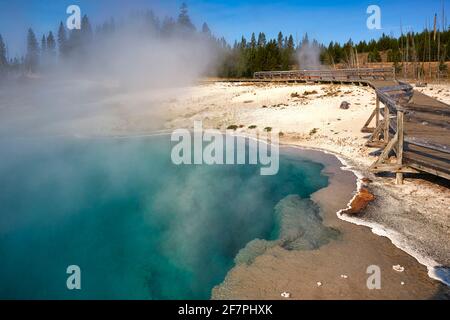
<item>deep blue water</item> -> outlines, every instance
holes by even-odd
[[[0,282],[0,298],[15,299],[209,299],[214,286],[220,284],[234,263],[234,258],[247,243],[257,238],[269,240],[278,233],[275,208],[280,201],[292,194],[305,199],[328,184],[328,178],[321,175],[322,165],[282,154],[278,176],[260,176],[259,166],[174,166],[170,159],[171,144],[167,136],[160,137],[121,140],[105,139],[62,139],[0,140]],[[78,265],[81,269],[81,291],[69,291],[66,286],[68,265]],[[296,209],[296,201],[289,201],[290,219],[301,219],[303,206]]]

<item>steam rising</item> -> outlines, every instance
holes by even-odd
[[[126,130],[139,132],[155,130],[161,126],[166,111],[161,109],[164,102],[177,96],[180,88],[191,85],[214,65],[214,47],[211,40],[204,34],[173,27],[170,33],[163,35],[145,24],[143,16],[137,16],[120,24],[112,31],[94,34],[94,41],[87,41],[75,49],[70,49],[67,55],[59,58],[50,63],[45,58],[45,64],[35,72],[10,79],[0,85],[0,137],[30,135],[104,135],[121,133]],[[72,30],[72,37],[83,39],[83,33],[74,35]]]
[[[320,56],[322,51],[322,48],[316,40],[310,42],[306,34],[302,42],[297,55],[300,70],[319,70],[324,68],[320,60]]]
[[[5,154],[0,159],[3,192],[0,196],[0,235],[11,235],[2,247],[10,250],[0,279],[8,285],[0,287],[0,296],[31,294],[28,285],[35,286],[39,299],[63,290],[63,295],[71,294],[59,285],[65,281],[52,276],[73,263],[91,264],[98,292],[84,291],[80,293],[103,298],[118,298],[115,294],[121,290],[120,298],[198,298],[204,298],[205,293],[222,279],[232,263],[232,259],[245,243],[257,237],[267,238],[273,222],[273,207],[282,199],[291,194],[298,194],[304,197],[326,185],[327,179],[320,175],[323,166],[307,162],[286,161],[284,170],[275,178],[264,178],[254,173],[255,168],[242,166],[213,168],[204,166],[179,169],[171,164],[169,146],[146,140],[132,139],[122,144],[122,140],[38,139],[44,136],[103,136],[146,132],[161,128],[166,115],[165,102],[175,98],[215,64],[215,46],[207,35],[176,28],[164,34],[148,28],[140,17],[116,26],[115,31],[94,35],[94,41],[86,42],[56,63],[46,60],[46,68],[9,80],[0,87],[0,148]],[[298,233],[307,228],[301,225],[285,236],[294,238],[293,246],[310,246],[310,242],[318,243],[330,235],[325,230],[316,238],[302,242]],[[284,211],[283,218],[296,219],[298,210]],[[314,66],[315,60],[305,53],[306,66]],[[42,278],[50,275],[51,279],[41,286]],[[286,204],[295,207],[299,203],[294,201]],[[318,219],[313,215],[312,221],[318,225]],[[111,271],[110,261],[116,263]],[[28,268],[33,263],[33,274]],[[74,252],[78,261],[72,261]]]

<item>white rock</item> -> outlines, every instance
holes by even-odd
[[[401,285],[404,286],[405,284],[405,282],[401,282]]]
[[[317,286],[320,287],[322,286],[322,282],[317,282]]]
[[[395,265],[394,267],[393,265],[393,270],[394,270],[398,272],[402,272],[406,269],[405,268],[399,265]]]
[[[282,294],[281,292],[281,297],[286,298],[290,298],[291,296],[291,294],[287,292],[283,292]]]
[[[346,279],[348,278],[348,276],[343,274],[342,273],[341,278]]]

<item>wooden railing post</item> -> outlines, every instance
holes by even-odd
[[[379,123],[380,113],[380,101],[377,93],[376,102],[376,123],[375,127],[378,127]]]
[[[404,132],[404,123],[403,119],[405,114],[401,111],[397,111],[397,134],[398,138],[397,147],[397,165],[399,166],[399,170],[402,170],[403,164],[403,154]],[[396,184],[400,185],[403,184],[403,172],[397,172],[396,175]]]
[[[390,139],[390,133],[389,135],[390,127],[390,118],[389,109],[387,105],[385,105],[384,110],[384,120],[385,124],[384,133],[384,139],[385,143],[388,143]]]

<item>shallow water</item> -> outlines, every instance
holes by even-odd
[[[328,177],[321,175],[322,165],[291,156],[281,154],[279,174],[275,176],[260,176],[260,167],[251,165],[231,166],[176,166],[171,163],[169,136],[135,139],[54,139],[0,140],[2,155],[0,159],[0,298],[23,299],[209,299],[213,287],[222,282],[227,272],[233,267],[235,258],[255,238],[270,243],[281,239],[288,250],[306,250],[318,247],[336,236],[336,232],[322,227],[318,209],[308,196],[327,185]],[[69,291],[66,286],[68,265],[78,265],[81,269],[81,290]]]

